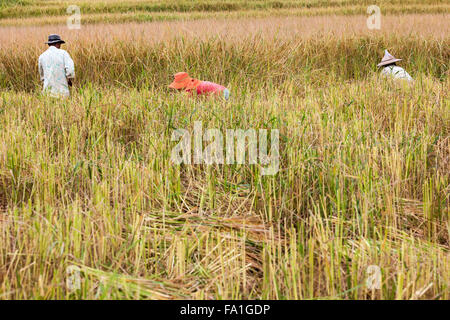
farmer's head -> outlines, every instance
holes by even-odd
[[[174,79],[172,83],[168,87],[174,89],[179,90],[190,90],[196,88],[200,81],[196,79],[189,77],[188,73],[184,72],[179,72],[174,75]]]
[[[60,45],[66,42],[64,41],[63,41],[59,35],[55,34],[51,34],[50,36],[49,34],[48,41],[45,43],[48,44],[50,46],[56,46],[54,47],[59,48],[62,46]]]

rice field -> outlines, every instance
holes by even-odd
[[[319,16],[342,15],[348,16],[357,15],[366,15],[368,6],[375,4],[382,8],[382,14],[449,14],[450,4],[447,0],[379,0],[375,1],[369,0],[358,1],[350,0],[229,0],[131,0],[124,1],[116,0],[101,0],[97,1],[73,0],[3,0],[0,6],[0,26],[17,25],[47,25],[64,24],[68,15],[67,10],[70,5],[77,5],[83,14],[82,21],[87,24],[104,23],[112,24],[130,22],[146,22],[179,20],[184,21],[190,21],[209,18],[214,19],[253,18],[262,17],[267,18],[277,16]]]
[[[87,15],[80,30],[68,30],[65,24],[65,1],[4,1],[0,7],[0,234],[0,299],[450,299],[449,219],[450,125],[449,72],[450,50],[448,1],[380,1],[383,14],[381,30],[367,30],[366,1],[138,1],[68,1],[79,5]],[[279,129],[280,141],[280,170],[274,175],[262,176],[260,165],[176,165],[171,161],[172,133],[177,128],[192,130],[196,121],[201,121],[204,128]],[[68,42],[64,47],[75,61],[76,78],[70,99],[60,100],[41,95],[36,62],[49,33],[58,33]],[[167,89],[173,74],[180,71],[227,86],[231,92],[230,100],[187,97]],[[385,49],[403,59],[400,63],[416,81],[409,85],[380,78],[377,66]],[[380,271],[380,285],[375,288],[368,284],[374,268]],[[80,276],[74,289],[72,269]]]

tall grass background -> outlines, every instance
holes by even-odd
[[[101,41],[90,32],[70,39],[67,48],[76,62],[77,82],[70,99],[57,100],[39,95],[36,62],[42,45],[16,46],[13,41],[0,49],[0,264],[0,299],[329,299],[449,299],[449,122],[448,37],[375,34],[336,36],[324,33],[302,38],[259,34],[206,37],[179,36],[163,41],[145,41],[145,37],[128,40],[118,37]],[[179,128],[192,129],[194,121],[202,121],[204,128],[280,129],[280,171],[274,176],[260,176],[258,165],[175,166],[170,160],[172,130]],[[192,99],[167,89],[172,74],[185,69],[194,76],[222,83],[232,90],[231,100]],[[376,68],[385,48],[403,59],[402,64],[416,80],[410,85],[380,79]],[[381,289],[368,289],[366,282],[370,265],[377,265],[381,271]],[[80,268],[81,286],[74,291],[67,284],[67,268],[74,265]]]

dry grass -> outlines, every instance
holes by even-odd
[[[303,8],[275,9],[267,9],[263,10],[251,9],[232,11],[199,11],[175,12],[171,11],[155,12],[138,11],[128,12],[112,12],[90,13],[83,12],[81,18],[83,24],[111,24],[137,22],[174,21],[188,21],[210,19],[241,19],[283,17],[304,17],[319,16],[342,15],[350,16],[355,15],[360,16],[365,14],[364,24],[367,17],[367,5],[348,5],[350,6]],[[383,6],[382,14],[386,16],[393,15],[413,14],[428,15],[434,14],[447,15],[450,10],[450,4],[418,4],[402,6],[387,4]],[[3,17],[0,21],[0,26],[26,26],[66,24],[68,16],[63,9],[60,15],[54,16],[31,16],[26,18],[17,16],[11,17]],[[439,21],[443,22],[445,17],[439,17]],[[415,30],[421,31],[420,27]]]
[[[385,47],[403,58],[405,65],[420,73],[427,73],[441,79],[448,75],[449,39],[444,31],[450,20],[442,20],[440,16],[424,16],[413,15],[401,17],[385,17],[382,31],[376,32],[364,30],[365,17],[282,18],[223,21],[202,21],[117,25],[104,25],[86,26],[80,31],[68,31],[60,27],[9,27],[1,30],[0,39],[4,44],[0,50],[0,86],[30,91],[39,85],[36,70],[36,59],[45,47],[43,43],[49,33],[60,32],[68,43],[66,47],[74,58],[77,66],[91,66],[77,69],[77,83],[82,86],[90,82],[102,85],[119,85],[127,87],[157,87],[169,81],[170,75],[180,70],[188,70],[204,78],[208,78],[233,85],[244,83],[251,85],[257,79],[283,87],[286,80],[295,77],[301,82],[308,81],[321,86],[330,81],[360,78],[375,70]],[[212,26],[216,32],[212,33],[201,32]],[[394,34],[386,30],[397,30]],[[32,39],[19,42],[18,39]],[[420,31],[414,32],[416,26]]]
[[[0,30],[0,40],[4,48],[15,45],[31,46],[36,45],[41,46],[49,33],[57,32],[70,42],[88,41],[107,42],[112,40],[153,42],[166,41],[180,36],[192,38],[206,39],[213,37],[219,37],[225,40],[240,40],[246,36],[257,35],[269,38],[288,38],[297,37],[302,38],[321,37],[378,36],[384,36],[394,33],[399,37],[418,36],[434,40],[447,38],[450,30],[450,14],[441,14],[412,14],[397,16],[387,15],[382,17],[382,30],[368,30],[366,23],[367,16],[339,16],[335,15],[307,17],[281,17],[238,19],[206,19],[191,21],[113,24],[83,25],[81,30],[70,30],[64,25],[41,26],[37,28],[33,26],[15,27],[5,27]],[[214,32],[208,32],[208,27],[213,28]]]
[[[447,81],[441,84],[431,78],[420,79],[412,88],[392,87],[373,77],[366,80],[330,86],[324,91],[308,84],[303,98],[274,88],[243,94],[244,87],[233,89],[234,99],[229,105],[212,101],[189,101],[160,90],[82,90],[69,101],[57,102],[28,94],[2,93],[1,173],[3,190],[12,190],[7,196],[8,209],[1,228],[0,265],[6,266],[0,288],[2,298],[140,298],[173,299],[181,298],[222,299],[258,298],[289,299],[333,298],[338,299],[394,299],[425,298],[448,299],[449,263],[448,202],[448,116]],[[205,127],[263,127],[273,117],[284,138],[281,171],[274,177],[259,178],[257,170],[250,166],[176,167],[169,162],[170,127],[190,127],[193,120],[202,120]],[[84,290],[72,292],[65,287],[65,268],[71,264],[80,265]],[[366,268],[374,263],[383,269],[383,289],[372,291],[365,288]],[[224,111],[234,117],[216,117]],[[415,295],[431,284],[424,295]]]

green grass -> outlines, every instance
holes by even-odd
[[[3,9],[9,7],[15,7],[20,6],[31,5],[32,3],[31,1],[27,0],[3,0],[1,4],[0,5],[0,9]]]
[[[410,87],[383,82],[376,76],[346,84],[332,84],[323,89],[306,83],[302,96],[273,86],[249,91],[246,83],[232,88],[232,99],[228,103],[216,100],[191,100],[176,94],[169,94],[165,88],[136,90],[88,88],[78,90],[70,100],[59,101],[28,93],[1,92],[1,129],[0,190],[8,208],[0,226],[0,297],[4,299],[130,298],[269,299],[371,299],[448,298],[449,269],[448,250],[448,129],[449,101],[445,94],[449,81],[442,82],[416,74],[416,83]],[[279,128],[281,138],[281,170],[276,176],[260,177],[255,166],[175,166],[170,161],[170,136],[173,128],[191,128],[195,120],[202,120],[204,128]],[[365,288],[366,268],[377,264],[383,271],[382,289],[373,291]],[[81,290],[72,292],[66,288],[66,267],[79,265],[83,279]],[[431,283],[432,287],[421,297],[414,294]],[[290,87],[294,91],[298,83],[291,78]]]

